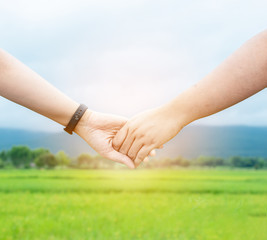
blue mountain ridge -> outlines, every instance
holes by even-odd
[[[187,158],[193,158],[200,155],[224,157],[235,156],[248,156],[267,157],[267,127],[235,126],[187,126],[173,139],[165,145],[163,149],[157,152],[157,157],[172,157],[183,156]],[[49,133],[45,132],[38,132],[16,129],[8,129],[0,128],[0,150],[6,150],[15,145],[26,145],[33,149],[40,147],[48,148],[51,152],[55,153],[60,150],[64,150],[68,154],[73,157],[85,152],[91,154],[95,154],[95,151],[84,141],[76,135],[70,135],[64,132]]]

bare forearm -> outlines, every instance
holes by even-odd
[[[0,95],[10,100],[28,108],[45,116],[65,126],[66,126],[79,104],[68,97],[54,87],[26,66],[4,51],[0,50]],[[75,128],[75,132],[89,144],[94,149],[103,156],[111,160],[122,163],[133,169],[134,165],[131,159],[124,155],[116,151],[112,147],[112,141],[111,141],[119,129],[126,123],[127,119],[111,115],[103,114],[87,110]]]
[[[29,68],[6,52],[0,49],[0,95],[8,99],[34,111],[55,121],[65,126],[68,122],[78,106],[78,103],[77,103],[65,95]]]
[[[177,120],[183,118],[184,125],[196,120],[213,114],[231,106],[245,99],[267,87],[267,30],[247,42],[213,71],[203,79],[195,85],[180,95],[178,97],[168,104],[172,110],[177,110]]]
[[[193,121],[215,113],[235,104],[263,89],[267,86],[267,31],[253,38],[245,44],[211,73],[198,83],[180,95],[169,103],[157,108],[142,113],[134,117],[124,125],[113,139],[113,144],[114,148],[124,154],[127,154],[134,162],[137,167],[151,150],[161,146],[178,134],[183,127]]]

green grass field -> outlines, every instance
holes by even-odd
[[[9,171],[0,171],[0,239],[39,240],[65,239],[74,240],[111,240],[116,239],[135,240],[139,239],[150,240],[176,240],[211,240],[215,239],[236,240],[267,240],[267,172],[263,171],[221,170],[175,170],[171,171],[143,170],[128,171],[124,170],[110,171],[68,170],[54,171],[20,170]]]

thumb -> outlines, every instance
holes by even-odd
[[[115,161],[116,162],[122,163],[129,167],[129,168],[134,169],[135,167],[135,166],[132,160],[127,156],[121,153],[114,150],[115,151],[111,151],[108,155],[107,153],[107,157],[111,160]]]

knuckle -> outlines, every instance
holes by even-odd
[[[126,126],[129,132],[134,126],[134,124],[132,122],[128,122]]]
[[[133,127],[129,129],[129,132],[132,136],[135,132],[136,133],[137,128],[135,127]]]
[[[152,137],[153,138],[150,138],[149,144],[154,146],[155,144],[156,146],[156,139]]]
[[[128,153],[128,157],[129,157],[133,160],[135,156],[135,155],[132,151]]]
[[[119,142],[115,137],[112,142],[113,147],[118,147],[119,143]]]
[[[142,132],[138,132],[137,131],[136,136],[138,139],[143,139],[145,136],[146,135]]]
[[[137,157],[134,162],[136,163],[134,164],[140,164],[138,163],[142,162],[142,158]]]
[[[120,146],[120,142],[117,140],[113,140],[112,142],[112,146],[116,149],[118,149]]]
[[[129,123],[128,126],[128,132],[133,133],[134,133],[138,130],[138,126],[134,123]]]
[[[131,129],[135,128],[135,124],[131,122],[129,122],[129,124],[127,126],[128,130],[133,130]]]
[[[136,159],[138,160],[136,161],[143,161],[146,156],[145,153],[141,153],[139,154],[138,155]]]
[[[123,154],[126,154],[126,151],[124,149],[120,149],[119,152]]]
[[[122,146],[119,151],[119,152],[123,154],[127,154],[127,151],[125,146]]]

